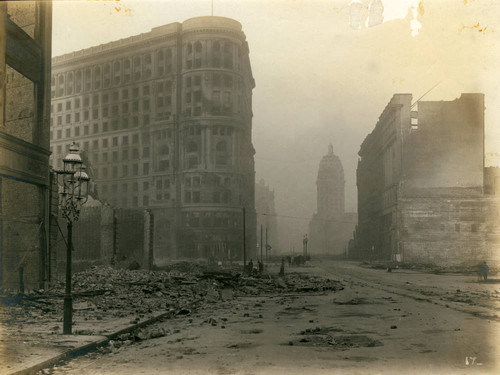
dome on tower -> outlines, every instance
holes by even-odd
[[[319,166],[318,175],[318,179],[336,178],[341,174],[343,180],[343,175],[344,173],[342,164],[338,156],[333,153],[333,147],[331,143],[330,143],[328,148],[328,152],[322,159]]]

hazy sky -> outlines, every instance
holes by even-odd
[[[249,44],[251,61],[256,87],[253,92],[253,143],[256,150],[256,179],[264,178],[275,191],[278,214],[309,218],[316,209],[316,190],[315,181],[319,162],[331,141],[344,166],[346,183],[346,210],[356,210],[355,168],[360,144],[375,125],[379,116],[394,93],[412,93],[415,101],[436,83],[442,82],[426,96],[425,100],[452,100],[464,92],[483,92],[486,96],[486,153],[500,152],[499,107],[500,100],[499,77],[500,63],[500,1],[493,0],[384,0],[386,22],[373,27],[365,26],[370,0],[353,0],[363,4],[360,29],[352,29],[350,22],[350,0],[264,0],[214,0],[214,15],[233,18],[241,22]],[[53,56],[146,32],[154,27],[195,17],[210,15],[212,1],[170,0],[144,1],[53,1]],[[306,231],[309,219],[281,219],[282,237],[288,234],[293,238],[282,242],[282,246],[288,248],[292,240],[299,246],[300,235]],[[497,165],[500,158],[487,154],[487,164]],[[412,36],[411,25],[419,29],[418,35]],[[410,11],[407,4],[417,5]]]

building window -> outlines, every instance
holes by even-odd
[[[185,203],[191,203],[191,192],[188,191],[186,192],[185,193],[184,199]]]
[[[149,163],[143,163],[143,175],[148,175],[149,173]]]
[[[98,123],[94,123],[93,126],[93,134],[95,134],[99,132],[99,125]]]
[[[164,171],[168,170],[169,166],[169,161],[167,160],[160,160],[159,165],[159,169],[160,171]]]
[[[194,203],[199,203],[200,201],[200,192],[198,191],[196,191],[192,193],[192,198]]]
[[[220,192],[214,192],[213,195],[213,203],[220,203]]]

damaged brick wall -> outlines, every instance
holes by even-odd
[[[149,268],[148,255],[152,246],[149,242],[152,240],[150,224],[150,215],[149,211],[137,210],[114,209],[109,206],[97,203],[92,206],[82,208],[79,220],[73,224],[73,237],[72,272],[78,272],[83,271],[95,265],[104,265],[122,267],[128,267],[133,264],[141,268]],[[56,226],[58,238],[52,240],[52,252],[55,258],[52,278],[61,280],[65,277],[66,257],[66,238],[67,234],[66,227],[66,220],[59,215],[56,225],[58,223],[64,236],[64,239]]]
[[[427,195],[401,198],[398,203],[400,242],[401,251],[404,262],[409,263],[431,264],[450,267],[456,266],[471,267],[477,265],[483,261],[495,267],[500,266],[500,199],[482,197],[434,196]]]

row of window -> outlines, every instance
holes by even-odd
[[[94,90],[104,89],[115,86],[152,78],[154,69],[155,76],[158,77],[173,73],[173,67],[174,67],[171,49],[155,51],[156,61],[153,68],[151,53],[106,63],[74,71],[66,72],[53,75],[51,81],[52,88],[51,93],[52,98],[81,93],[82,91],[87,92]]]
[[[233,43],[229,42],[212,41],[211,44],[210,54],[203,54],[203,46],[208,47],[208,42],[202,43],[199,41],[193,43],[191,42],[185,44],[185,68],[188,69],[206,67],[210,66],[211,67],[218,68],[233,69],[234,64]],[[238,58],[240,53],[239,46],[236,46],[236,51]]]
[[[184,213],[184,226],[189,228],[206,227],[216,227],[237,228],[242,225],[241,219],[241,215],[230,213],[208,212],[196,212],[192,213]]]

